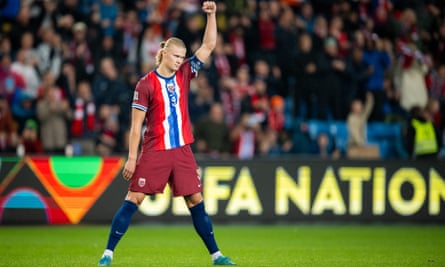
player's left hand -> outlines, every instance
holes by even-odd
[[[217,8],[216,3],[215,1],[204,1],[202,5],[202,9],[204,13],[211,14],[216,13]]]

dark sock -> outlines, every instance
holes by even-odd
[[[210,218],[206,212],[204,205],[204,201],[190,208],[191,215],[195,229],[205,244],[210,254],[212,254],[219,251],[218,247],[215,240],[211,222]]]
[[[112,221],[111,228],[107,245],[107,249],[114,251],[117,244],[123,235],[124,235],[128,228],[133,214],[137,211],[138,207],[135,203],[125,200],[120,208],[116,213]]]

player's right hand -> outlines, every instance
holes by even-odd
[[[210,14],[216,13],[217,6],[215,2],[216,1],[204,1],[202,4],[202,9],[205,13]]]
[[[136,165],[136,161],[131,159],[128,159],[124,166],[122,173],[123,174],[123,178],[128,181],[129,180],[132,178]]]

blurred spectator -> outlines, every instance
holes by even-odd
[[[114,0],[99,0],[99,6],[100,22],[102,29],[102,34],[106,37],[113,36],[115,32],[114,24],[114,20],[115,20],[118,14],[118,9],[117,5]]]
[[[441,64],[445,61],[445,20],[442,20],[442,21],[438,27],[438,30],[432,35],[431,48],[431,53],[435,55],[434,60],[436,65]]]
[[[7,100],[4,96],[0,95],[0,152],[10,152],[14,151],[18,141],[18,130],[17,124],[14,120]]]
[[[198,45],[201,41],[202,29],[202,17],[197,13],[187,12],[183,12],[178,25],[177,30],[175,36],[179,38],[183,41],[186,46],[187,52],[186,56],[190,56],[194,52]]]
[[[40,83],[40,77],[35,68],[32,62],[33,59],[28,56],[30,52],[22,49],[17,52],[16,60],[12,63],[11,68],[12,71],[17,73],[21,75],[25,81],[24,91],[30,96],[36,99],[37,95],[37,90]]]
[[[366,102],[364,108],[361,100],[354,100],[351,105],[351,109],[347,119],[347,127],[349,135],[348,137],[347,156],[352,159],[357,158],[379,158],[379,148],[376,146],[368,144],[366,138],[366,129],[367,121],[371,113],[374,103],[373,95],[369,91],[366,96]]]
[[[242,115],[242,116],[238,124],[231,130],[230,135],[230,139],[233,144],[232,152],[237,158],[242,159],[252,159],[258,151],[257,146],[261,138],[261,127],[256,116],[252,114],[246,113]]]
[[[33,12],[33,16],[31,20],[32,24],[37,26],[39,30],[38,35],[44,35],[46,30],[50,29],[54,29],[54,30],[59,28],[59,18],[61,23],[64,21],[60,17],[56,11],[57,10],[58,2],[57,0],[47,0],[45,1],[34,1],[32,6]]]
[[[334,38],[336,41],[338,48],[338,53],[339,57],[344,58],[346,57],[348,53],[350,48],[350,44],[348,36],[346,32],[344,32],[343,27],[343,20],[338,16],[334,16],[331,20],[328,27],[328,36]]]
[[[445,100],[445,63],[439,65],[435,70],[434,68],[431,77],[431,83],[430,90],[429,95],[430,93],[431,97],[436,98],[441,100]]]
[[[87,79],[93,74],[94,70],[93,54],[87,39],[87,25],[83,22],[76,22],[72,27],[73,36],[73,40],[69,44],[69,51],[68,58],[75,67],[76,75],[79,80]]]
[[[42,144],[39,138],[38,127],[38,125],[36,121],[32,119],[28,119],[25,123],[25,126],[21,134],[21,144],[22,144],[24,148],[24,152],[26,155],[35,154],[42,154],[44,151]]]
[[[295,88],[293,94],[293,104],[294,108],[293,112],[294,116],[306,118],[315,118],[318,109],[317,105],[318,97],[320,93],[320,85],[321,79],[317,75],[318,55],[312,50],[312,37],[308,34],[301,34],[299,40],[298,50],[293,59],[295,76]]]
[[[42,74],[42,81],[38,88],[37,92],[37,98],[39,99],[43,98],[43,96],[47,90],[54,88],[59,92],[60,92],[62,98],[66,99],[67,98],[67,94],[64,90],[64,89],[57,86],[55,82],[55,78],[54,74],[50,71],[49,70]]]
[[[344,96],[350,92],[345,92],[345,81],[347,77],[346,64],[344,60],[339,55],[338,46],[337,42],[334,38],[330,37],[325,40],[325,53],[321,54],[318,63],[319,76],[321,80],[320,85],[320,90],[318,96],[320,110],[318,112],[318,118],[326,120],[332,119],[337,120],[344,120],[346,111],[344,109]]]
[[[268,128],[278,133],[282,132],[284,130],[285,120],[285,116],[284,112],[285,108],[285,104],[284,100],[281,96],[277,95],[275,95],[270,98],[270,109],[267,116],[267,120]]]
[[[252,67],[255,60],[257,59],[259,51],[259,44],[258,39],[259,41],[258,31],[255,24],[255,17],[247,11],[243,11],[240,16],[240,24],[244,31],[244,40],[245,48],[246,52],[247,64]],[[256,3],[251,1],[250,3]]]
[[[297,119],[294,123],[294,128],[292,132],[292,145],[291,152],[297,154],[302,154],[307,155],[311,153],[312,147],[312,141],[313,141],[309,133],[309,127],[307,122],[303,120],[299,119]]]
[[[384,118],[384,112],[383,107],[386,100],[386,95],[383,89],[383,83],[385,75],[386,70],[390,67],[391,62],[390,55],[387,51],[384,50],[384,45],[382,40],[375,34],[371,37],[366,40],[366,47],[363,56],[364,60],[367,64],[371,66],[372,72],[367,83],[366,90],[372,92],[374,97],[374,107],[369,120],[378,121],[382,121]]]
[[[400,93],[400,103],[407,113],[415,106],[425,107],[428,100],[428,94],[425,81],[425,76],[428,71],[428,66],[424,57],[416,48],[415,43],[410,43],[401,47],[401,55],[396,66],[395,75],[395,87]]]
[[[293,61],[289,60],[295,52],[298,40],[297,34],[297,29],[295,23],[295,16],[293,11],[289,8],[284,8],[282,12],[277,25],[275,29],[275,38],[276,46],[280,49],[276,49],[275,58],[276,64],[280,67],[283,84],[282,90],[278,93],[283,96],[288,95],[290,90],[289,86],[292,85],[290,80],[292,72],[292,62]]]
[[[271,66],[266,60],[258,59],[254,62],[252,78],[255,79],[261,79],[266,82],[267,88],[266,94],[271,95],[277,94],[281,91],[280,89],[282,84],[281,75],[279,67],[275,66]]]
[[[93,99],[90,83],[87,81],[81,81],[78,85],[75,101],[74,111],[70,129],[71,137],[71,143],[73,147],[75,155],[79,154],[84,155],[91,155],[95,153],[95,149],[96,125],[96,106]]]
[[[36,33],[39,25],[33,24],[31,20],[31,16],[30,3],[26,1],[18,1],[20,4],[20,9],[17,15],[13,21],[9,21],[5,22],[5,26],[0,30],[8,34],[11,40],[11,46],[15,49],[21,47],[21,39],[22,35],[26,32]]]
[[[407,126],[406,144],[408,153],[412,158],[417,159],[432,160],[437,159],[442,143],[441,137],[437,129],[434,125],[432,121],[430,121],[424,109],[418,106],[414,106],[410,111],[410,117]]]
[[[271,12],[271,1],[259,1],[259,12],[257,25],[259,40],[260,58],[265,60],[267,63],[272,65],[276,63],[275,56],[276,42],[275,35],[276,23]]]
[[[315,21],[314,13],[312,4],[309,2],[305,1],[301,4],[299,13],[297,14],[296,21],[296,25],[298,28],[300,32],[305,32],[310,34],[314,33],[313,32]]]
[[[266,122],[270,106],[269,105],[269,97],[267,93],[267,84],[264,80],[260,78],[256,78],[253,83],[254,91],[252,94],[247,96],[242,100],[241,113],[252,113],[252,116],[255,116],[257,122],[264,125]]]
[[[123,81],[119,75],[118,71],[112,58],[107,57],[100,60],[100,69],[97,75],[94,77],[92,85],[92,90],[95,102],[98,107],[103,106],[101,105],[119,106],[120,102],[120,98],[123,93],[125,93],[125,86]]]
[[[229,134],[229,129],[224,119],[223,106],[219,103],[214,103],[211,107],[208,116],[201,119],[197,122],[195,127],[194,134],[196,141],[196,149],[198,153],[204,153],[208,155],[213,158],[219,158],[230,151]]]
[[[434,98],[429,98],[426,106],[425,111],[427,117],[429,121],[431,121],[438,130],[441,136],[443,132],[442,125],[443,124],[441,114],[440,107],[440,103],[438,99]]]
[[[116,65],[121,66],[122,66],[123,62],[120,52],[115,45],[114,40],[112,36],[104,36],[101,41],[100,46],[96,47],[94,50],[94,68],[95,70],[99,70],[102,59],[107,58],[111,58]]]
[[[225,122],[229,128],[233,128],[238,121],[240,117],[241,111],[241,100],[242,102],[241,94],[237,91],[236,86],[236,80],[230,77],[226,76],[227,77],[223,77],[218,81],[220,82],[219,87],[219,91],[222,105],[225,116]]]
[[[11,109],[13,116],[19,127],[19,132],[21,132],[27,119],[35,119],[36,113],[36,100],[34,96],[29,95],[26,91],[22,90],[16,90],[12,100]]]
[[[339,149],[337,148],[334,140],[329,134],[325,132],[321,132],[316,138],[315,147],[313,153],[320,157],[324,159],[337,159],[341,157],[341,153]]]
[[[275,95],[270,98],[270,109],[267,116],[267,127],[265,128],[263,137],[261,142],[260,153],[267,155],[280,155],[288,152],[291,150],[292,144],[291,137],[289,133],[285,128],[285,103],[283,97]]]
[[[41,74],[49,70],[57,77],[60,75],[62,64],[62,41],[59,35],[55,33],[52,27],[48,27],[41,30],[41,37],[42,41],[37,47],[36,51],[38,56],[38,62],[37,67],[40,74]]]
[[[229,29],[227,38],[230,46],[231,51],[237,60],[237,67],[247,64],[247,56],[245,34],[245,30],[243,26],[242,28],[241,22],[241,18],[238,16],[232,16],[231,18],[232,24]]]
[[[0,55],[7,55],[12,56],[14,51],[13,50],[9,36],[0,34]]]
[[[214,89],[210,85],[208,79],[205,75],[201,74],[196,78],[191,81],[191,89],[189,95],[189,106],[190,118],[193,124],[195,123],[209,112],[211,106],[214,101]]]
[[[68,144],[68,137],[67,120],[72,119],[72,112],[69,103],[66,98],[64,98],[62,90],[57,87],[47,87],[43,93],[42,98],[37,101],[37,117],[40,123],[40,131],[43,147],[46,153],[55,153],[60,154],[64,153],[66,145]]]
[[[313,48],[316,53],[322,53],[324,50],[325,44],[325,40],[328,36],[328,22],[326,18],[321,15],[320,15],[316,17],[314,24],[314,30],[312,35],[313,43]]]
[[[83,0],[65,0],[61,2],[58,2],[57,11],[58,15],[61,16],[59,20],[61,19],[66,20],[67,27],[71,28],[71,26],[69,22],[73,22],[86,21],[86,18],[82,11],[79,7],[79,2]],[[59,21],[59,24],[63,22]]]
[[[127,55],[126,62],[133,66],[133,70],[136,70],[136,66],[138,62],[138,53],[137,55],[138,47],[138,38],[142,30],[142,26],[140,22],[137,18],[137,13],[133,10],[129,10],[124,14],[123,29],[123,54]]]
[[[162,37],[160,33],[156,32],[155,27],[148,26],[144,31],[139,51],[139,56],[141,68],[141,73],[146,73],[153,69],[156,65],[156,54],[159,48],[160,42],[162,41]]]
[[[347,63],[346,69],[348,73],[348,82],[344,84],[346,91],[344,96],[345,100],[345,106],[349,107],[353,99],[358,99],[365,100],[365,96],[366,92],[365,88],[370,76],[373,71],[372,67],[364,61],[363,56],[363,48],[356,47],[352,49],[350,58]]]
[[[34,68],[37,68],[39,61],[38,53],[34,47],[35,46],[34,37],[33,33],[29,32],[26,32],[21,36],[20,49],[24,51],[26,55],[26,59],[29,65],[30,65]]]
[[[248,65],[243,65],[238,69],[234,78],[235,78],[233,86],[234,93],[238,94],[237,98],[241,99],[245,97],[254,93],[254,88],[252,84],[252,83]]]
[[[9,54],[0,54],[0,94],[7,99],[9,105],[12,105],[13,98],[17,90],[21,90],[25,88],[25,81],[22,75],[16,72],[11,69],[11,58]]]
[[[77,78],[74,66],[70,63],[66,61],[62,64],[61,72],[56,82],[64,91],[69,99],[71,105],[74,105],[74,101],[73,96],[77,87]]]
[[[235,72],[237,63],[237,59],[232,55],[231,47],[225,44],[222,34],[218,34],[217,41],[215,48],[212,55],[211,67],[216,73],[216,77],[220,78],[224,76],[231,76]]]
[[[99,114],[100,127],[97,139],[96,152],[101,156],[107,156],[111,155],[116,152],[117,148],[118,141],[119,135],[119,122],[118,117],[119,109],[115,106],[104,105],[100,107]]]
[[[440,109],[440,114],[441,122],[439,127],[441,130],[445,129],[445,64],[440,64],[432,73],[431,78],[430,93],[430,97],[439,101]]]

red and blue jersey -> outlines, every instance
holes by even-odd
[[[140,79],[135,89],[132,105],[132,107],[146,112],[146,129],[144,133],[142,145],[145,150],[166,150],[190,144],[194,141],[188,109],[188,96],[190,88],[190,80],[197,76],[198,70],[202,67],[203,63],[195,56],[185,60],[172,77],[163,77],[155,70],[150,72]]]

